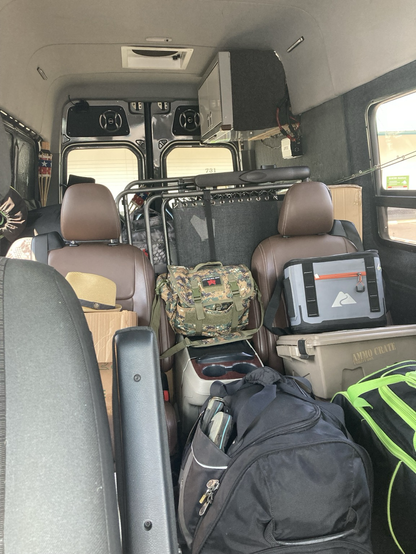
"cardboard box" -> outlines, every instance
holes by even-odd
[[[93,337],[93,340],[101,377],[107,411],[109,420],[111,436],[113,440],[112,402],[112,383],[113,379],[112,364],[112,350],[113,338],[116,331],[124,328],[137,326],[137,313],[129,311],[122,311],[120,312],[93,312],[84,314]]]
[[[129,327],[137,326],[137,313],[129,311],[122,311],[120,312],[97,312],[85,313],[86,320],[93,336],[93,340],[98,363],[112,363],[112,344],[114,335],[117,330]]]
[[[351,221],[355,226],[362,239],[362,190],[360,186],[356,185],[330,185],[329,188],[331,192],[334,210],[334,219],[337,219]]]

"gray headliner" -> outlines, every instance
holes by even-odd
[[[212,0],[120,0],[113,2],[106,0],[45,0],[41,3],[30,0],[0,0],[0,106],[46,136],[50,136],[54,109],[57,103],[62,104],[67,95],[101,98],[134,98],[147,99],[191,97],[196,95],[197,86],[203,73],[216,51],[234,48],[275,49],[284,64],[294,111],[300,113],[416,59],[415,23],[416,3],[412,0],[400,0],[394,3],[389,0]],[[170,46],[193,46],[195,50],[187,70],[182,72],[131,71],[121,69],[120,45],[145,45],[148,36],[167,36],[173,39]],[[304,36],[305,42],[288,55],[285,50],[300,36]],[[43,81],[36,70],[39,65],[46,73],[49,80]]]

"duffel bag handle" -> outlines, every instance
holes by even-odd
[[[199,270],[204,267],[209,266],[218,266],[222,267],[223,266],[222,262],[218,261],[212,261],[214,262],[209,262],[201,263],[194,267],[193,272],[195,272]]]
[[[228,383],[224,383],[220,381],[216,381],[211,385],[210,394],[212,396],[217,396],[222,398],[226,396],[232,396],[243,387],[246,387],[255,384],[261,385],[263,386],[272,385],[282,380],[280,373],[269,367],[265,366],[256,369],[244,376],[244,378]]]

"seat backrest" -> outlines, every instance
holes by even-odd
[[[121,554],[112,451],[105,405],[92,341],[83,312],[72,288],[53,268],[31,261],[0,258],[0,290],[1,300],[0,349],[0,398],[1,428],[5,424],[5,437],[1,436],[0,450],[5,450],[5,459],[0,455],[0,490],[5,490],[5,497],[0,493],[0,536],[7,552],[53,553],[70,554],[85,552],[99,552],[103,554]]]
[[[151,309],[155,291],[155,276],[154,271],[146,255],[136,247],[126,244],[119,244],[120,230],[120,220],[114,200],[108,188],[95,183],[83,183],[69,187],[63,199],[61,214],[61,227],[63,238],[71,245],[48,252],[48,263],[65,276],[71,271],[97,274],[115,281],[117,288],[117,303],[127,310],[135,311],[138,315],[138,326],[149,326],[151,315]],[[174,343],[174,335],[163,312],[159,337],[161,352]],[[162,370],[167,371],[172,365],[172,358],[163,360]]]
[[[276,280],[282,276],[284,264],[293,259],[322,256],[352,252],[356,251],[355,246],[346,237],[329,235],[334,222],[331,196],[327,187],[321,182],[303,182],[292,185],[285,196],[278,221],[278,230],[279,234],[268,238],[261,242],[254,251],[252,259],[252,272],[261,292],[263,303],[266,308],[276,285]],[[278,370],[283,371],[282,361],[276,354],[276,336],[262,327],[254,338],[254,345],[263,362]],[[278,327],[287,327],[287,322],[283,304],[282,302],[275,319],[274,325]],[[257,322],[259,315],[258,305],[254,304],[251,316],[252,321]]]

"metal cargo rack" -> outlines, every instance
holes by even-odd
[[[171,264],[171,253],[169,245],[168,230],[166,218],[166,210],[168,203],[174,200],[190,202],[195,206],[198,201],[209,199],[212,204],[228,201],[242,202],[249,199],[267,199],[271,194],[275,199],[279,191],[286,189],[295,182],[308,179],[310,175],[310,169],[306,166],[276,168],[237,172],[217,173],[200,175],[193,177],[180,177],[151,180],[137,180],[132,182],[117,196],[116,201],[118,207],[122,201],[128,242],[133,245],[132,236],[132,229],[128,198],[139,193],[145,193],[149,195],[144,202],[143,207],[147,245],[150,262],[154,265],[153,249],[151,237],[150,210],[152,204],[157,201],[161,201],[161,212],[166,252],[167,263]]]

